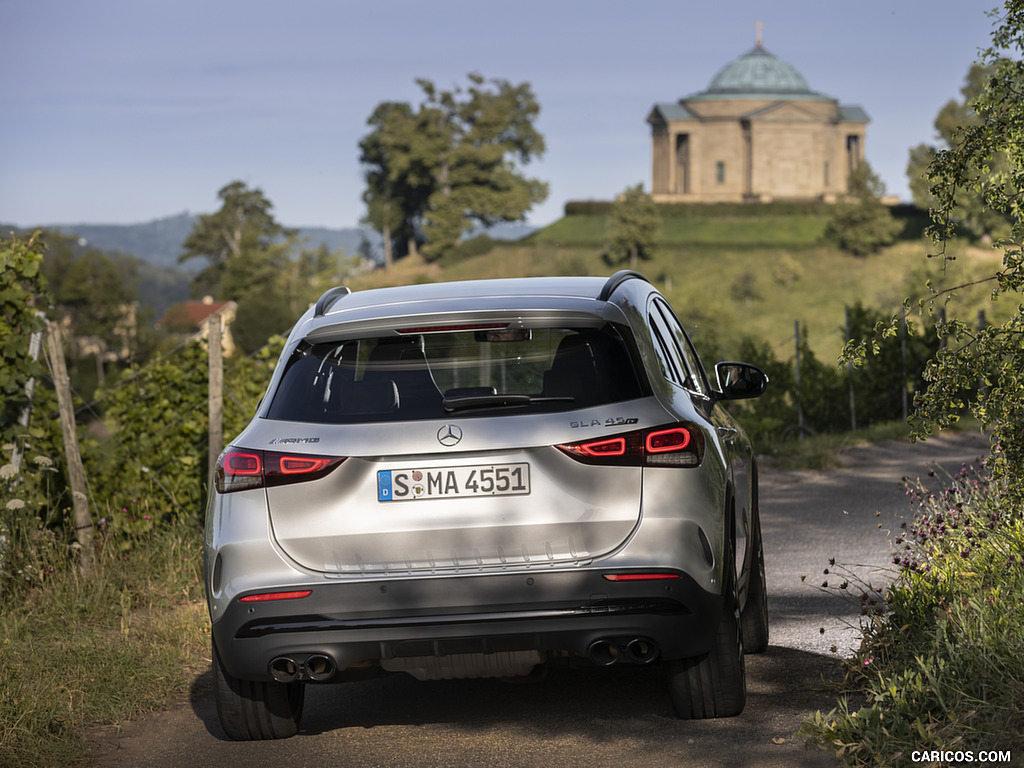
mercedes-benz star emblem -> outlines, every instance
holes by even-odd
[[[440,443],[446,447],[450,447],[459,443],[462,438],[463,433],[459,426],[452,424],[446,424],[440,428],[437,434],[437,438]]]

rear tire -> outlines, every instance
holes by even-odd
[[[677,715],[682,719],[703,719],[735,716],[742,712],[746,699],[746,688],[743,638],[732,556],[723,557],[724,597],[721,613],[716,627],[711,649],[706,654],[672,662],[670,668],[670,695]],[[727,540],[726,554],[734,552],[734,540],[731,534]]]
[[[729,598],[719,622],[711,650],[705,655],[673,662],[670,674],[670,693],[676,713],[681,719],[702,719],[734,716],[740,714],[745,706],[746,690],[743,642],[738,611],[733,600]]]
[[[212,649],[212,660],[216,706],[221,725],[229,738],[240,741],[289,738],[298,732],[304,701],[304,684],[240,680],[230,675],[220,659],[214,642]]]
[[[769,641],[769,629],[768,602],[763,552],[759,516],[755,515],[753,543],[753,553],[748,580],[746,601],[741,614],[741,627],[745,653],[761,653],[768,649]]]

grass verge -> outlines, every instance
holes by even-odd
[[[16,544],[6,552],[11,567],[19,567],[22,585],[8,585],[0,613],[0,768],[29,768],[85,764],[89,760],[84,733],[87,725],[117,722],[159,707],[190,684],[190,672],[205,654],[209,641],[208,621],[200,598],[201,538],[196,530],[176,525],[125,534],[114,531],[98,533],[99,563],[88,577],[81,576],[66,548],[44,532],[26,539],[11,537]]]
[[[1019,756],[1024,749],[1024,606],[1019,599],[1024,590],[1024,511],[1009,504],[1002,489],[981,469],[966,466],[962,472],[946,480],[938,493],[914,482],[905,488],[915,512],[896,541],[896,579],[876,604],[868,591],[862,596],[863,642],[859,652],[846,663],[846,689],[832,712],[816,714],[803,724],[808,743],[832,750],[851,766],[906,766],[930,763],[921,753],[943,752]]]
[[[877,424],[856,430],[844,432],[813,434],[770,441],[758,444],[759,461],[766,466],[783,470],[818,470],[838,468],[841,464],[840,455],[843,450],[853,446],[888,440],[908,441],[909,427],[905,421],[891,421]]]

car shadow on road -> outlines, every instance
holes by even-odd
[[[561,756],[558,764],[575,765],[570,755],[596,747],[627,761],[643,753],[646,765],[675,764],[682,756],[708,766],[769,765],[836,766],[833,756],[805,748],[798,731],[805,716],[817,710],[830,711],[835,705],[835,686],[842,674],[837,658],[773,645],[766,653],[747,656],[748,698],[745,712],[737,718],[683,722],[675,717],[668,693],[666,664],[588,668],[552,667],[543,680],[527,683],[487,680],[419,681],[403,673],[358,683],[308,686],[300,738],[333,738],[344,732],[344,744],[359,745],[361,760],[378,751],[383,756],[398,734],[442,733],[441,744],[467,742],[490,744],[556,744],[574,751]],[[192,709],[211,736],[224,742],[213,699],[212,672],[196,679],[191,694]]]

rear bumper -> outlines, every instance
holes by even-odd
[[[611,582],[603,578],[604,570],[565,571],[309,584],[311,595],[300,599],[247,603],[234,599],[213,626],[213,635],[224,664],[233,676],[251,680],[271,680],[270,663],[281,656],[301,662],[311,656],[327,656],[340,673],[331,679],[345,679],[345,671],[375,665],[382,660],[535,651],[543,658],[558,655],[586,658],[593,645],[610,642],[624,647],[630,640],[641,639],[655,647],[659,658],[669,660],[699,655],[709,650],[722,605],[722,596],[707,592],[685,573],[666,571],[677,578],[654,581]]]

